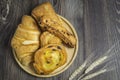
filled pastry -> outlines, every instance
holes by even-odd
[[[66,51],[62,45],[54,44],[49,44],[44,47],[40,49],[35,53],[34,57],[34,61],[33,66],[35,70],[37,73],[42,75],[45,74],[49,74],[50,73],[59,67],[65,64],[67,60],[67,55]]]
[[[22,21],[21,24],[18,25],[18,28],[17,28],[15,33],[11,41],[11,45],[14,50],[15,50],[17,57],[22,64],[26,66],[28,66],[33,60],[33,56],[35,51],[39,48],[40,44],[39,38],[40,36],[40,32],[41,34],[40,30],[39,30],[37,25],[34,19],[30,16],[28,16],[26,15],[22,17]]]
[[[62,25],[62,21],[61,20],[57,15],[54,10],[52,6],[49,2],[46,2],[38,6],[32,10],[32,15],[36,20],[38,23],[40,27],[43,31],[48,31],[58,37],[65,43],[69,46],[72,47],[74,47],[76,44],[76,39],[73,34],[72,34]]]
[[[48,44],[61,44],[62,41],[57,37],[56,36],[52,34],[47,31],[45,32],[43,32],[40,37],[41,44],[41,48],[42,47]]]

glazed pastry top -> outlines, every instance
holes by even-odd
[[[35,69],[38,74],[48,74],[59,67],[66,63],[67,59],[67,54],[65,49],[62,45],[54,44],[49,44],[44,47],[40,49],[36,52],[34,57],[34,61],[33,65]]]

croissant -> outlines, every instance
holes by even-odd
[[[45,74],[49,74],[50,73],[59,67],[65,64],[67,60],[67,54],[65,49],[62,45],[54,44],[49,44],[44,47],[40,49],[35,53],[34,57],[34,61],[33,66],[35,70],[37,73],[42,75]]]
[[[61,44],[62,41],[57,37],[56,36],[52,34],[47,31],[45,32],[43,32],[40,37],[41,44],[41,48],[42,47],[48,44]]]
[[[22,17],[22,21],[21,24],[19,24],[17,29],[11,41],[11,45],[14,50],[16,53],[18,59],[23,65],[28,66],[33,60],[33,56],[35,51],[39,48],[40,44],[39,38],[40,36],[40,32],[41,34],[40,30],[39,30],[37,25],[33,18],[30,16],[25,15],[25,16]]]
[[[49,2],[46,2],[42,4],[33,9],[31,15],[32,13],[32,15],[36,20],[40,26],[43,31],[48,31],[58,37],[65,43],[69,46],[72,47],[74,47],[76,44],[76,40],[75,36],[68,31],[62,24],[62,22],[60,18],[60,17],[57,16],[52,6]]]

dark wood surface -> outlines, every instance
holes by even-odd
[[[0,80],[68,80],[69,77],[75,69],[79,67],[90,54],[92,52],[98,49],[100,49],[100,51],[96,53],[99,54],[103,54],[104,48],[108,48],[113,44],[119,40],[120,40],[120,0],[0,0]],[[66,71],[61,74],[54,77],[48,78],[38,78],[30,75],[21,69],[16,62],[13,56],[11,49],[10,42],[13,35],[17,27],[21,20],[21,17],[26,14],[30,15],[32,9],[39,4],[46,1],[50,1],[54,7],[55,11],[70,21],[73,25],[76,30],[77,33],[79,38],[79,49],[78,54],[74,62]],[[92,80],[120,80],[120,63],[118,58],[117,61],[117,65],[116,63],[117,69],[113,72],[107,72],[107,74],[103,74],[91,79]],[[116,55],[119,56],[120,52]]]

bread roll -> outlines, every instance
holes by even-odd
[[[42,47],[48,44],[61,44],[62,41],[57,37],[54,35],[46,31],[47,32],[43,32],[40,37],[41,44],[41,48]]]

